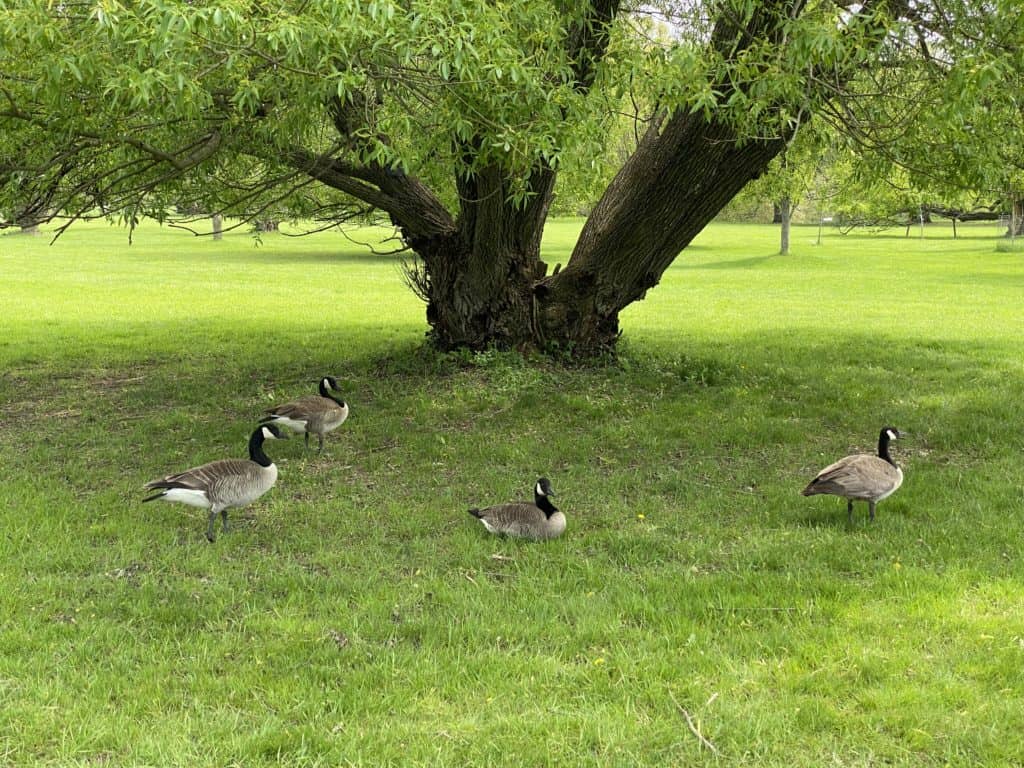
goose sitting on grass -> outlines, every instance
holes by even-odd
[[[480,509],[476,508],[468,510],[470,514],[479,520],[489,533],[536,540],[552,539],[561,535],[566,530],[566,519],[563,513],[556,508],[550,500],[554,493],[547,478],[542,477],[536,482],[534,502],[513,502]]]

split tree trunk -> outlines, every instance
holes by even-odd
[[[423,266],[411,279],[426,302],[431,339],[440,348],[527,347],[587,357],[613,351],[619,335],[618,313],[653,288],[678,254],[749,181],[761,174],[785,143],[782,139],[739,142],[727,127],[684,113],[673,118],[656,120],[588,218],[567,266],[556,274],[547,275],[547,266],[540,258],[540,236],[550,199],[553,176],[544,170],[533,175],[534,195],[525,209],[517,210],[507,203],[500,177],[480,174],[461,185],[462,210],[454,232],[431,238],[406,237]]]

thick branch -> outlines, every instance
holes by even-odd
[[[307,174],[328,186],[350,195],[388,213],[409,238],[431,238],[448,234],[455,230],[454,221],[441,202],[422,182],[399,171],[377,167],[360,166],[325,155],[316,154],[304,149],[295,148],[285,153],[280,159],[290,167]]]

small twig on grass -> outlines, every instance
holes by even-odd
[[[792,613],[801,610],[796,607],[764,606],[727,606],[707,605],[707,609],[712,611],[738,613],[743,612],[783,613]]]
[[[497,561],[515,561],[515,558],[506,556],[497,553],[493,553],[495,554],[490,555],[490,558]]]
[[[690,713],[683,707],[679,703],[669,690],[669,697],[683,715],[690,730],[697,738],[702,745],[716,755],[720,754],[715,745],[704,736],[697,727]]]

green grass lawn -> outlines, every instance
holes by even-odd
[[[399,257],[374,254],[333,232],[304,238],[231,234],[218,243],[146,224],[129,246],[125,232],[90,224],[74,228],[52,247],[46,238],[0,235],[0,468],[0,764],[105,766],[354,765],[606,766],[741,765],[759,766],[1012,765],[1024,754],[1024,570],[1021,559],[1024,422],[1024,259],[997,249],[996,227],[930,228],[923,240],[897,232],[849,235],[796,228],[792,256],[780,257],[773,227],[713,225],[678,258],[646,300],[626,310],[620,366],[566,370],[497,353],[460,361],[423,352],[424,308],[402,285]],[[338,376],[353,412],[319,457],[296,440],[267,444],[281,471],[277,487],[251,507],[231,514],[235,529],[208,545],[203,512],[177,504],[140,504],[144,481],[216,458],[244,456],[247,436],[266,407],[306,393],[328,372]],[[907,479],[870,525],[862,504],[849,525],[842,499],[798,495],[818,469],[850,451],[872,450],[883,423],[908,433],[893,449]],[[465,513],[467,507],[526,497],[539,474],[549,476],[570,524],[565,537],[542,545],[495,539]],[[549,263],[567,260],[579,223],[555,221],[544,244]]]

